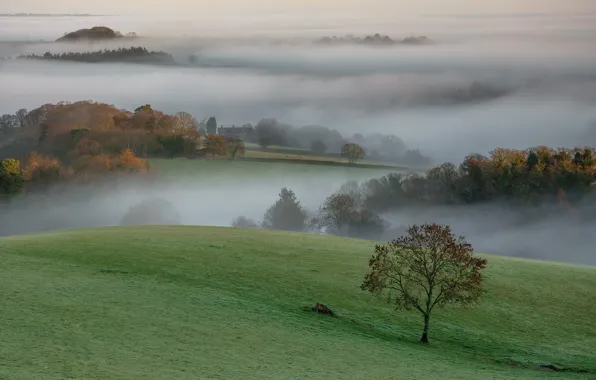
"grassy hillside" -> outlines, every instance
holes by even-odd
[[[202,160],[170,159],[151,159],[149,164],[162,175],[170,175],[178,177],[182,174],[188,176],[196,173],[196,178],[204,177],[215,181],[218,175],[227,179],[248,178],[252,179],[265,178],[278,178],[282,176],[321,176],[337,178],[343,181],[348,179],[363,180],[380,177],[392,172],[406,170],[395,167],[379,166],[370,167],[319,165],[312,165],[300,163],[290,164],[273,160],[258,161]]]
[[[413,313],[397,312],[358,289],[372,248],[372,242],[302,234],[218,228],[158,227],[105,228],[57,232],[0,239],[0,333],[0,378],[13,379],[355,379],[592,379],[596,376],[596,304],[594,300],[596,269],[493,257],[488,257],[487,290],[482,304],[474,310],[437,313],[431,323],[431,344],[428,348],[418,344],[422,318]],[[326,303],[343,317],[338,319],[303,311],[300,307],[318,302]],[[587,373],[543,371],[536,368],[542,364],[553,364]]]

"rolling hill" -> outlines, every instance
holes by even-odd
[[[486,293],[480,306],[468,311],[448,310],[437,312],[431,321],[430,346],[418,345],[422,319],[415,313],[398,312],[359,289],[373,242],[305,234],[225,228],[169,226],[88,228],[82,229],[0,238],[0,332],[0,378],[21,379],[318,379],[587,379],[596,377],[596,335],[594,291],[596,287],[596,268],[487,256]],[[340,319],[305,311],[302,306],[325,303],[340,315]]]

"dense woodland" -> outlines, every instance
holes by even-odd
[[[355,44],[370,45],[393,45],[397,44],[416,45],[425,45],[434,43],[431,39],[425,36],[410,36],[400,41],[394,40],[390,37],[386,35],[383,36],[377,33],[376,34],[367,36],[363,38],[350,35],[342,37],[333,36],[331,37],[324,37],[316,41],[315,43],[331,45]]]
[[[425,157],[415,150],[409,150],[397,136],[369,135],[342,136],[339,132],[318,126],[295,128],[271,119],[263,119],[253,127],[247,125],[243,128],[218,128],[215,116],[199,122],[190,114],[182,112],[170,115],[144,104],[132,111],[118,109],[111,105],[86,101],[72,103],[47,104],[30,111],[23,109],[0,116],[0,192],[4,198],[29,191],[40,191],[57,183],[89,183],[105,177],[148,173],[148,158],[239,159],[245,153],[245,142],[255,142],[266,150],[275,145],[308,147],[315,156],[331,151],[336,154],[354,151],[358,156],[343,155],[350,162],[373,156],[395,162],[407,155],[424,161]],[[582,202],[592,196],[596,177],[596,150],[590,147],[556,148],[540,146],[522,150],[497,148],[488,155],[470,154],[460,164],[446,163],[415,174],[396,173],[364,183],[348,182],[336,193],[329,196],[318,210],[305,210],[291,189],[283,189],[277,202],[267,211],[261,224],[240,217],[234,224],[243,226],[332,233],[339,235],[372,238],[380,236],[389,226],[381,215],[407,208],[496,204],[512,206],[538,218],[544,210],[580,220],[591,216],[583,213]]]
[[[17,59],[40,60],[47,60],[68,61],[92,63],[123,62],[151,63],[168,64],[175,64],[176,62],[171,54],[161,51],[150,51],[143,47],[120,48],[111,50],[106,49],[89,52],[78,52],[58,53],[54,54],[47,52],[42,55],[30,54],[17,56]]]
[[[297,128],[280,123],[273,119],[263,119],[254,126],[246,126],[244,135],[226,134],[226,128],[218,128],[215,116],[199,122],[190,114],[182,112],[171,115],[154,109],[149,105],[143,105],[132,111],[118,109],[111,105],[86,101],[71,103],[46,104],[31,111],[21,109],[14,113],[0,116],[0,160],[10,159],[11,176],[21,171],[22,178],[14,183],[24,183],[25,188],[37,188],[39,184],[46,185],[55,180],[66,179],[85,181],[123,170],[134,169],[138,172],[146,171],[148,158],[172,158],[176,157],[222,159],[237,159],[243,156],[245,149],[245,141],[260,144],[264,149],[272,145],[310,149],[316,155],[335,154],[338,158],[344,144],[348,146],[352,139],[363,145],[361,160],[365,150],[370,148],[368,157],[397,161],[417,160],[421,164],[428,163],[428,158],[423,156],[416,150],[408,150],[403,142],[395,136],[371,135],[356,135],[351,138],[345,138],[336,131],[316,126]],[[5,185],[11,189],[9,193],[17,192],[14,185]],[[122,165],[120,158],[129,163]],[[10,181],[6,176],[3,181]]]

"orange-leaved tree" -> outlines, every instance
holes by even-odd
[[[114,161],[111,166],[116,169],[134,172],[139,171],[145,171],[147,168],[147,161],[141,158],[137,157],[131,149],[125,149]]]
[[[227,153],[227,143],[223,136],[212,134],[208,134],[204,136],[203,145],[203,151],[207,154],[211,154],[213,160],[215,157],[215,155],[223,155]]]
[[[424,328],[420,341],[424,344],[428,344],[428,335],[430,315],[435,307],[442,307],[449,304],[463,306],[470,306],[481,297],[483,280],[481,271],[487,266],[487,260],[473,256],[473,247],[462,237],[455,237],[448,225],[424,224],[409,227],[406,235],[399,238],[388,244],[376,245],[375,253],[369,262],[369,270],[360,288],[381,296],[386,296],[387,302],[395,305],[397,309],[416,310],[423,314]]]

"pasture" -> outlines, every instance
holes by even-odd
[[[417,313],[399,312],[359,289],[374,242],[295,233],[208,227],[152,226],[84,229],[0,238],[0,301],[0,378],[13,379],[261,379],[593,379],[596,375],[595,268],[487,256],[486,291],[481,303],[473,310],[440,310],[432,317],[429,347],[417,344],[423,322]],[[334,318],[302,310],[302,306],[326,303],[342,317]],[[557,372],[540,367],[549,365],[568,370]]]

